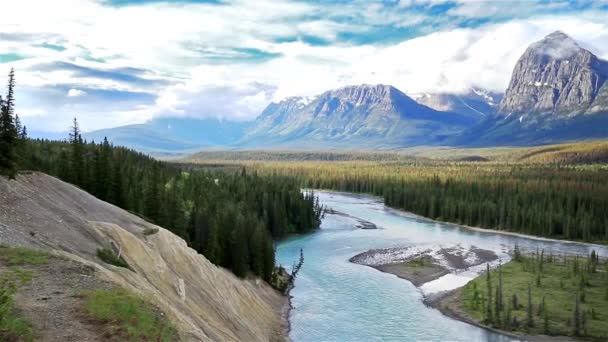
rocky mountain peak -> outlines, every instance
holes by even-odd
[[[549,113],[561,116],[584,113],[593,103],[599,91],[608,77],[608,62],[601,60],[589,51],[580,47],[576,41],[561,31],[556,31],[537,42],[530,45],[518,61],[514,69],[511,80],[499,107],[498,112],[503,115],[537,113]]]
[[[360,85],[348,86],[328,91],[321,95],[323,97],[329,97],[338,98],[344,101],[359,103],[368,100],[377,100],[387,98],[397,90],[393,86],[380,84],[374,85],[364,84]]]

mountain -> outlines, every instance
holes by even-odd
[[[246,146],[284,146],[294,148],[347,147],[351,148],[366,147],[383,147],[429,144],[441,142],[449,135],[459,132],[475,123],[476,119],[457,113],[440,112],[418,103],[397,89],[389,85],[357,85],[328,91],[318,96],[310,98],[295,97],[286,99],[278,103],[271,103],[260,115],[239,144]]]
[[[602,60],[589,51],[582,48],[571,38],[562,32],[558,31],[547,36],[542,40],[531,45],[518,61],[513,72],[511,80],[499,107],[498,111],[501,115],[550,113],[557,116],[579,114],[608,109],[608,107],[599,107],[592,109],[594,100],[608,77],[608,62]]]
[[[478,145],[526,145],[608,137],[608,81],[608,62],[600,59],[589,51],[579,46],[577,42],[562,32],[557,31],[528,47],[516,64],[508,87],[495,115],[491,116],[459,138],[459,143]]]
[[[88,140],[102,141],[104,137],[116,145],[126,146],[141,151],[152,153],[193,151],[198,149],[229,145],[241,138],[250,123],[229,121],[212,118],[207,119],[185,118],[157,118],[141,124],[122,126],[85,133],[84,137]]]
[[[426,93],[413,97],[418,103],[439,111],[453,112],[466,115],[476,119],[481,119],[494,113],[502,98],[501,94],[496,93],[480,89],[472,88],[468,92],[461,94],[437,93]]]

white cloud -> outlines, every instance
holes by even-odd
[[[68,97],[76,97],[83,96],[87,94],[85,91],[78,89],[72,88],[71,90],[70,88],[67,94]]]
[[[476,29],[458,29],[435,33],[388,46],[344,46],[314,47],[301,43],[282,44],[274,46],[274,51],[282,53],[283,57],[256,65],[244,64],[225,66],[200,66],[193,69],[188,82],[165,90],[161,98],[168,102],[181,104],[182,108],[190,108],[184,105],[213,93],[208,90],[219,84],[225,89],[235,89],[225,93],[221,100],[232,103],[239,102],[244,93],[235,90],[258,81],[273,87],[264,93],[264,99],[271,98],[276,101],[288,96],[301,95],[315,95],[329,89],[351,84],[372,83],[391,84],[410,94],[426,92],[465,92],[472,86],[500,92],[504,91],[510,79],[513,68],[517,60],[531,43],[558,29],[566,32],[601,56],[608,57],[608,23],[593,22],[583,17],[555,17],[516,21],[489,25]],[[259,114],[264,101],[259,101],[259,105],[239,106],[233,116],[238,118],[253,117]],[[234,108],[227,106],[223,115],[228,117]],[[201,115],[186,110],[181,115]],[[169,113],[161,110],[156,113]]]
[[[24,117],[35,118],[33,124],[42,127],[55,124],[57,112],[63,117],[82,116],[81,124],[90,129],[142,121],[155,116],[214,116],[239,119],[254,118],[269,101],[296,95],[315,95],[329,89],[350,84],[369,83],[391,84],[409,93],[432,92],[459,92],[474,86],[500,92],[507,86],[514,64],[529,44],[556,30],[563,31],[600,56],[608,59],[608,25],[605,12],[586,12],[575,15],[549,16],[515,20],[468,29],[448,25],[434,33],[401,42],[358,44],[339,40],[343,33],[364,33],[387,23],[399,29],[413,27],[430,18],[414,12],[398,12],[368,1],[356,1],[334,5],[285,0],[226,0],[223,5],[157,3],[135,6],[109,7],[100,0],[58,0],[54,1],[20,0],[3,2],[3,17],[0,26],[0,51],[18,52],[31,58],[10,64],[16,67],[19,87],[43,89],[61,86],[60,98],[49,96],[45,106],[32,95],[18,98]],[[140,68],[147,71],[137,77],[151,82],[135,82],[123,77],[110,78],[63,69],[39,70],[40,65],[67,61],[105,73],[126,68]],[[510,6],[505,2],[459,0],[451,11],[453,15],[469,18],[505,13]],[[100,99],[85,103],[94,94],[94,90],[153,93],[157,98],[145,103],[127,101],[103,104]],[[332,42],[327,46],[312,46],[301,41],[281,42],[281,38],[312,36]],[[398,7],[427,6],[443,3],[448,0],[402,0]],[[247,61],[248,50],[276,54],[275,59]],[[46,42],[62,47],[62,51],[35,46]],[[0,64],[0,75],[6,74],[9,64]],[[444,25],[445,18],[432,18],[433,23]],[[21,35],[21,39],[1,39],[9,35]]]

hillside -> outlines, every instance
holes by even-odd
[[[104,202],[73,186],[41,173],[20,174],[13,182],[0,177],[0,240],[4,245],[25,247],[44,250],[93,270],[91,275],[98,283],[123,288],[151,301],[173,322],[183,340],[201,341],[263,341],[282,340],[285,328],[281,316],[285,299],[264,283],[251,280],[241,280],[228,271],[213,265],[204,257],[187,246],[185,241],[165,229],[151,224],[123,210]],[[102,262],[96,255],[99,248],[112,248],[123,257],[131,269],[116,267]],[[35,304],[45,306],[44,301]]]

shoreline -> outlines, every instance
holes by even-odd
[[[432,219],[412,212],[384,205],[388,209],[392,212],[398,215],[417,219],[429,222],[456,226],[457,227],[477,232],[506,235],[530,239],[539,241],[558,242],[570,244],[576,244],[602,248],[608,248],[608,244],[604,245],[598,243],[561,239],[531,235],[523,233],[501,230],[490,228],[475,227],[457,223]],[[332,193],[363,198],[364,197],[377,200],[379,202],[384,203],[383,198],[369,193],[358,193],[327,189],[317,189],[314,191],[319,192]]]
[[[291,312],[294,308],[292,302],[293,295],[292,297],[290,293],[291,287],[285,296],[286,300],[281,311],[281,318],[284,322],[283,327],[283,332],[282,336],[284,341],[291,341],[289,336],[291,331],[291,323],[290,316]]]
[[[428,307],[437,310],[449,318],[481,328],[490,331],[516,339],[535,342],[550,342],[554,341],[559,342],[563,342],[578,341],[568,336],[532,335],[523,333],[503,330],[488,326],[473,319],[464,314],[460,308],[460,298],[462,287],[453,290],[437,293],[431,296],[424,296],[423,303]]]

